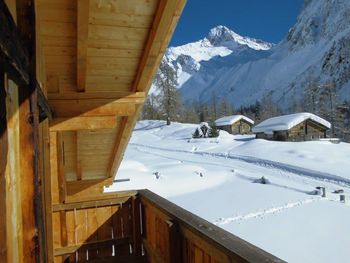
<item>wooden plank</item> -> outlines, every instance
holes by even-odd
[[[62,37],[75,37],[77,33],[77,31],[76,27],[74,23],[70,23],[58,21],[41,21],[40,24],[40,28],[39,35],[43,37],[47,36]]]
[[[164,260],[157,250],[155,250],[149,242],[148,240],[144,239],[143,238],[143,243],[145,250],[147,257],[148,255],[149,262],[156,263],[166,263],[168,262]]]
[[[142,232],[141,225],[141,202],[139,197],[133,197],[132,200],[132,218],[133,224],[132,228],[133,234],[133,243],[132,252],[133,254],[138,256],[142,255],[142,235],[141,230]]]
[[[136,191],[124,191],[113,193],[103,193],[103,187],[112,184],[112,179],[99,179],[97,180],[86,180],[71,182],[67,182],[67,196],[66,203],[79,202],[95,200],[99,200],[108,199],[115,197],[128,197],[136,195]]]
[[[98,228],[97,230],[98,240],[112,239],[112,212],[111,207],[102,207],[96,209],[97,215]],[[103,257],[112,256],[112,246],[108,246],[110,247],[99,248],[98,252],[99,256],[99,257]]]
[[[3,231],[6,236],[2,244],[4,244],[3,249],[7,252],[8,262],[19,262],[23,257],[22,225],[21,196],[20,160],[20,153],[19,142],[20,138],[19,129],[19,114],[18,110],[19,106],[18,93],[18,88],[12,81],[5,79],[5,83],[2,75],[1,85],[2,85],[1,89],[6,89],[6,93],[1,92],[1,96],[7,101],[2,105],[6,107],[4,108],[5,119],[7,114],[7,132],[1,132],[1,136],[7,136],[8,144],[10,146],[7,151],[2,151],[5,160],[8,160],[5,174],[1,175],[6,183],[4,181],[6,187],[3,192],[4,196],[2,197],[6,203],[3,210],[4,214],[2,216],[5,220],[4,222],[0,222],[5,228]]]
[[[92,116],[88,117],[84,117],[62,118],[57,118],[53,119],[50,123],[50,131],[70,131],[85,130],[108,129],[112,129],[116,127],[118,122],[117,121],[117,117],[113,116],[101,116],[97,117]]]
[[[80,145],[81,135],[79,131],[76,131],[74,134],[75,139],[76,151],[76,176],[78,181],[81,180],[82,180],[82,164],[83,162],[81,156],[81,147]]]
[[[63,246],[73,246],[77,244],[76,239],[76,230],[75,225],[76,227],[75,219],[76,221],[75,215],[75,211],[67,211],[65,212],[61,212],[66,214],[66,223],[65,221],[66,227],[66,244],[63,244]],[[74,252],[70,255],[68,255],[64,258],[68,258],[70,259],[69,262],[76,262],[76,253]]]
[[[126,148],[128,142],[131,136],[132,130],[134,129],[137,118],[141,110],[141,106],[137,104],[136,111],[133,117],[124,117],[121,122],[119,130],[115,140],[113,153],[108,167],[108,172],[110,177],[114,178],[114,177],[119,166]]]
[[[114,101],[110,99],[107,100],[103,99],[89,99],[85,100],[51,100],[49,101],[54,117],[71,117],[78,116],[82,117],[89,116],[129,116],[134,115],[135,111],[135,105],[118,101],[118,100]]]
[[[98,241],[97,231],[98,227],[97,216],[96,211],[97,213],[96,205],[95,207],[87,209],[87,213],[88,221],[87,220],[88,226],[87,230],[89,239],[88,237],[87,243],[88,242],[94,242]],[[89,260],[96,259],[98,256],[98,250],[97,248],[89,247],[88,250],[88,254]],[[114,238],[116,238],[115,235]]]
[[[88,237],[87,232],[87,211],[84,209],[78,209],[80,210],[75,210],[75,218],[76,244],[83,244],[87,241]],[[78,256],[78,261],[82,261],[87,260],[87,250],[85,247],[81,247],[77,250]]]
[[[65,203],[67,193],[66,186],[66,182],[64,168],[64,152],[62,134],[61,132],[57,132],[57,171],[58,179],[59,199],[59,203]]]
[[[0,157],[0,211],[2,211],[2,215],[0,218],[0,244],[3,244],[3,246],[0,250],[0,257],[6,262],[11,261],[8,256],[7,241],[8,230],[7,229],[7,219],[8,215],[7,208],[8,203],[7,200],[7,190],[6,173],[8,149],[7,119],[6,95],[5,84],[4,71],[3,66],[4,65],[0,64],[0,152],[2,153]]]
[[[83,0],[77,0],[77,88],[78,92],[84,92],[86,87],[87,62],[87,56],[89,25],[89,1]]]
[[[70,203],[60,204],[53,205],[53,212],[64,211],[78,209],[76,210],[83,209],[92,208],[108,206],[117,205],[125,203],[130,197],[128,196],[124,196],[126,197],[115,197],[103,200],[99,200],[89,201]]]
[[[117,16],[121,14],[134,15],[144,15],[153,16],[157,5],[158,1],[153,0],[143,1],[136,0],[120,1],[114,1],[112,2],[108,1],[90,0],[90,8],[92,11],[92,13],[99,13],[111,16]]]
[[[43,212],[41,180],[39,172],[39,122],[38,101],[36,89],[36,49],[35,6],[33,0],[17,0],[17,25],[22,35],[23,42],[27,49],[30,60],[28,69],[29,75],[29,81],[28,85],[20,86],[19,95],[20,106],[19,110],[20,122],[20,146],[21,152],[20,175],[22,179],[22,189],[21,194],[22,210],[23,252],[23,258],[18,262],[37,262],[46,260],[45,229]]]
[[[98,92],[80,93],[74,92],[76,93],[65,93],[55,94],[53,93],[48,95],[49,100],[78,100],[99,99],[112,99],[117,100],[120,102],[130,103],[141,104],[144,102],[146,96],[144,92],[135,92],[137,93],[130,92],[126,92],[115,91],[111,92]]]
[[[129,58],[134,59],[132,58],[140,59],[142,54],[142,50],[128,49],[110,49],[88,47],[88,56],[91,57],[105,57],[110,58],[108,57],[121,58]]]
[[[157,10],[153,23],[151,31],[148,38],[140,65],[138,71],[136,79],[133,86],[132,91],[148,91],[151,85],[151,83],[165,51],[177,23],[180,15],[185,5],[186,1],[184,0],[175,1],[167,0],[163,0],[165,1],[160,1]]]
[[[112,15],[107,13],[96,13],[96,12],[91,15],[89,23],[93,25],[111,26],[118,27],[140,28],[149,29],[151,26],[153,20],[153,16],[149,15],[121,14],[123,13],[121,13],[117,15],[113,14]]]
[[[50,142],[48,124],[48,120],[44,120],[40,125],[40,131],[41,153],[42,153],[40,157],[42,178],[44,209],[44,214],[46,234],[46,239],[47,261],[52,262],[54,261],[53,252],[53,245],[54,243],[53,238],[53,234],[52,230],[53,228],[52,221],[53,223],[52,212],[52,207],[51,184],[50,161]]]
[[[82,243],[72,246],[63,247],[55,249],[55,256],[60,256],[74,253],[76,251],[79,249],[88,249],[89,251],[94,249],[98,249],[102,247],[110,247],[114,245],[118,245],[126,243],[128,243],[130,239],[129,237],[124,237],[126,238],[121,238],[92,241],[93,242],[86,242]],[[91,259],[89,255],[89,260]]]

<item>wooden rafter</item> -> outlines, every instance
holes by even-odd
[[[147,92],[151,85],[151,83],[165,51],[180,16],[187,0],[174,1],[170,0],[160,0],[158,7],[148,39],[146,43],[145,50],[142,57],[133,87],[132,87],[131,91],[140,91]]]
[[[82,117],[99,116],[130,116],[135,114],[135,104],[119,102],[120,101],[106,100],[96,100],[92,99],[90,100],[66,100],[68,101],[60,100],[50,101],[51,108],[55,118],[68,117],[74,117],[78,116]]]
[[[77,92],[84,92],[86,88],[87,66],[87,59],[88,39],[89,5],[90,0],[77,0]]]
[[[143,92],[147,93],[151,85],[152,80],[157,70],[166,48],[167,47],[180,15],[185,5],[186,1],[184,0],[179,1],[165,0],[160,0],[158,6],[153,23],[152,28],[145,46],[145,50],[141,59],[134,83],[131,89],[131,92]],[[139,106],[134,115],[123,120],[116,138],[113,152],[109,167],[109,176],[114,178],[116,170],[121,161],[133,128],[136,122],[138,116],[141,110]]]
[[[84,117],[62,118],[57,118],[53,120],[50,124],[50,131],[70,131],[87,130],[108,129],[112,129],[116,127],[117,123],[117,117],[113,116],[91,116],[89,117]]]

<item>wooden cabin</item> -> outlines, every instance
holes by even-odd
[[[331,124],[327,121],[313,114],[309,113],[298,113],[294,114],[286,115],[268,119],[260,123],[252,129],[256,136],[257,139],[263,139],[279,141],[302,141],[317,140],[322,138],[326,138],[326,134],[327,130],[331,128]]]
[[[147,190],[104,193],[104,187],[112,184],[147,93],[185,4],[185,0],[0,0],[0,179],[0,261],[6,263],[59,262],[240,262],[281,262],[279,259],[176,206]]]
[[[242,115],[234,115],[230,116],[225,116],[220,118],[215,121],[215,125],[216,125],[218,129],[226,131],[231,134],[247,134],[251,133],[253,125],[254,125],[254,121],[247,117]]]

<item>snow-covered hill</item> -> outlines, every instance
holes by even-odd
[[[348,262],[350,257],[349,247],[350,243],[350,169],[348,163],[350,156],[350,144],[346,143],[334,144],[327,141],[299,142],[277,142],[254,139],[251,135],[234,136],[222,131],[219,138],[205,139],[191,139],[191,135],[198,125],[176,123],[166,126],[164,121],[142,121],[137,124],[117,175],[117,179],[131,179],[127,182],[118,182],[105,190],[109,191],[147,188],[215,224],[285,260],[292,263],[308,262],[312,263],[341,262]],[[326,197],[312,194],[317,186],[326,187]],[[339,195],[333,191],[343,189],[347,202],[343,203],[339,201]],[[263,176],[269,180],[270,184],[254,183]]]
[[[197,42],[178,47],[170,47],[167,51],[164,59],[176,69],[179,87],[184,99],[188,101],[210,101],[214,95],[218,99],[227,98],[236,106],[253,104],[257,100],[261,100],[264,95],[271,94],[273,99],[285,108],[305,96],[305,88],[311,80],[321,85],[331,81],[335,83],[341,98],[350,100],[350,1],[338,0],[306,0],[303,8],[294,27],[290,30],[286,38],[276,45],[258,40],[240,36],[224,26],[219,26],[210,30],[207,37]]]

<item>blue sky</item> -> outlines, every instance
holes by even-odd
[[[171,46],[175,46],[192,42],[200,39],[207,35],[208,31],[212,28],[218,25],[224,25],[241,35],[256,38],[275,43],[278,43],[286,35],[288,31],[294,24],[303,4],[304,0],[187,0],[187,4],[183,13],[171,42]]]

